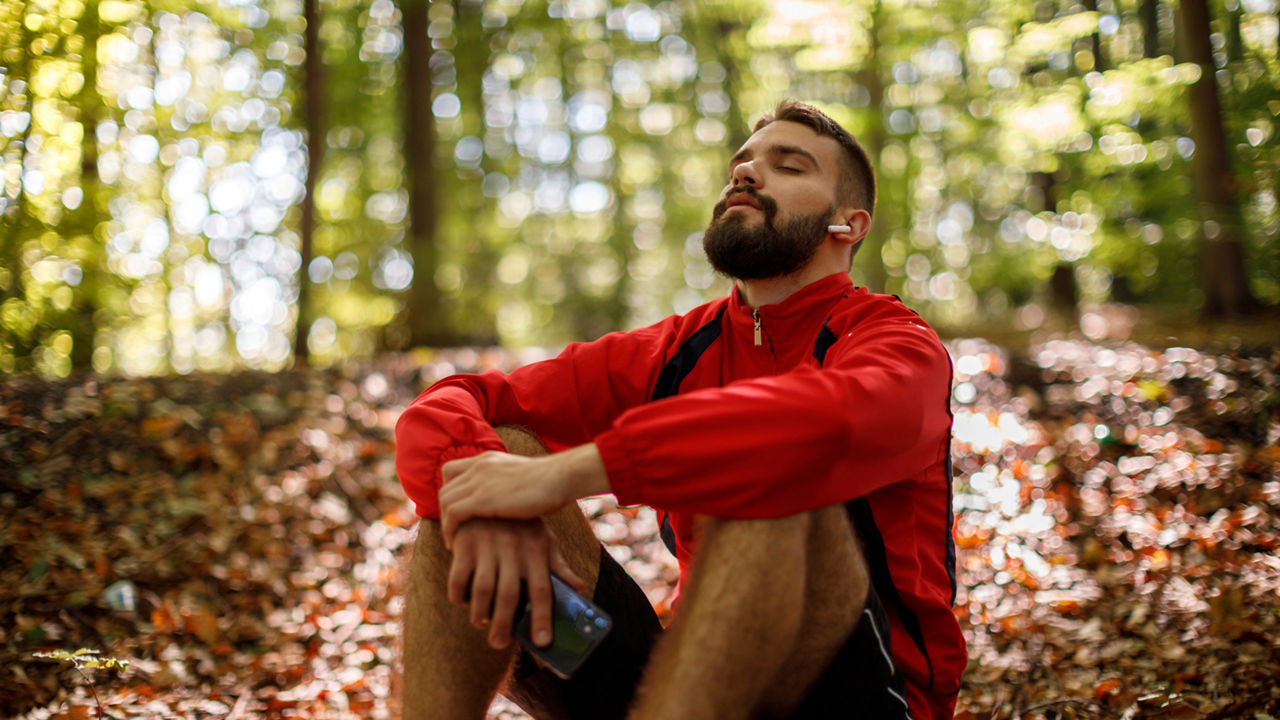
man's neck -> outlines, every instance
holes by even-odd
[[[755,309],[765,305],[771,305],[781,303],[793,294],[812,283],[839,271],[814,263],[809,263],[794,273],[770,278],[736,281],[743,299],[750,308]]]

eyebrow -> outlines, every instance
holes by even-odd
[[[806,159],[817,168],[821,169],[821,165],[813,154],[797,145],[774,144],[765,149],[765,155],[797,155]],[[743,148],[731,158],[730,164],[730,168],[750,158],[752,154],[748,149]]]

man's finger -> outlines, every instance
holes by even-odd
[[[495,591],[489,641],[491,646],[499,649],[507,647],[510,641],[514,618],[520,599],[521,579],[520,564],[513,545],[502,543],[498,548],[497,586]]]
[[[441,518],[441,532],[447,547],[452,548],[453,539],[459,527],[468,520],[476,516],[472,508],[473,503],[467,498],[450,503],[446,503],[442,498],[441,505],[442,509]]]
[[[468,547],[463,551],[454,553],[447,583],[447,593],[449,601],[455,605],[462,606],[466,604],[468,591],[475,569],[475,556],[472,548]]]
[[[465,472],[476,460],[480,455],[456,459],[445,462],[441,467],[441,473],[444,484],[448,483],[459,475]]]
[[[471,611],[470,616],[471,622],[474,626],[483,628],[490,624],[497,569],[494,554],[491,547],[485,551],[480,552],[471,584]]]
[[[557,544],[553,540],[550,544],[548,556],[548,564],[551,571],[580,594],[586,595],[588,590],[586,582],[579,577],[572,569],[562,554]]]
[[[525,574],[530,606],[531,620],[531,636],[535,644],[541,647],[549,645],[552,640],[552,590],[546,556],[543,552],[526,552],[525,566],[526,570]]]

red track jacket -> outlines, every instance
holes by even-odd
[[[836,274],[810,284],[777,305],[762,306],[755,315],[738,293],[636,331],[609,334],[594,342],[570,345],[557,357],[504,374],[456,375],[437,382],[408,407],[396,426],[398,476],[421,517],[439,517],[440,465],[449,460],[503,448],[492,426],[511,423],[533,429],[553,452],[595,441],[619,504],[647,504],[667,514],[684,583],[699,545],[693,531],[695,514],[740,518],[780,517],[838,503],[860,503],[870,527],[858,527],[868,553],[873,579],[886,602],[895,664],[903,673],[914,720],[951,717],[966,656],[963,637],[951,608],[954,597],[954,550],[951,533],[949,358],[933,330],[895,298],[855,288],[847,274]]]

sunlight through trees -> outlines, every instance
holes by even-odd
[[[139,374],[288,366],[298,345],[320,365],[390,349],[471,343],[554,344],[645,324],[727,290],[703,258],[699,241],[730,156],[756,116],[787,95],[816,103],[854,131],[871,150],[883,187],[877,223],[854,272],[857,282],[900,296],[946,332],[998,325],[1032,328],[1054,302],[1052,277],[1079,302],[1137,302],[1175,314],[1237,312],[1280,301],[1277,118],[1280,114],[1280,9],[1272,0],[1175,4],[1164,2],[933,3],[914,0],[675,0],[651,4],[602,0],[320,0],[314,4],[283,0],[29,0],[0,7],[0,370],[65,376],[75,367]],[[315,49],[308,54],[306,8],[313,7]]]

